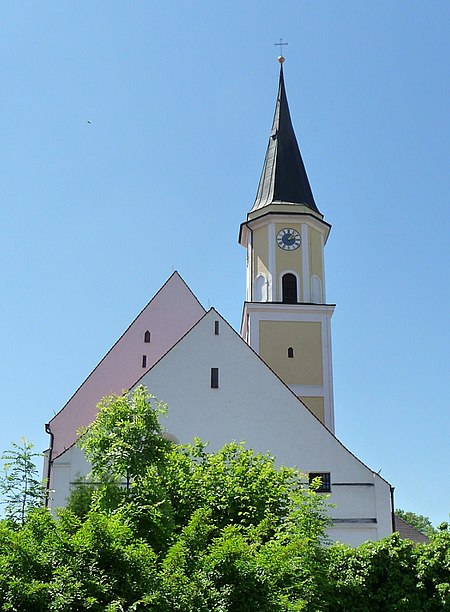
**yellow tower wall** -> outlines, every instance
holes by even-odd
[[[320,233],[316,230],[310,227],[308,228],[309,248],[309,252],[310,272],[310,276],[315,275],[319,277],[323,286],[323,260],[322,237]]]
[[[253,277],[255,280],[259,274],[263,274],[268,278],[268,243],[267,226],[256,228],[253,232],[253,262],[254,260]]]
[[[321,323],[317,322],[293,321],[263,321],[259,321],[259,353],[262,358],[281,378],[287,385],[323,385],[323,368]],[[288,347],[294,348],[294,358],[288,358]]]
[[[324,414],[324,397],[313,397],[301,396],[300,398],[317,418],[324,424],[325,419]]]

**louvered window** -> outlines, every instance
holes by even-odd
[[[295,275],[291,273],[283,274],[282,281],[282,302],[285,303],[292,304],[297,303],[297,280]]]

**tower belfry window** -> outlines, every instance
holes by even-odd
[[[294,351],[293,347],[289,347],[287,353],[288,358],[294,358]]]
[[[297,279],[295,275],[291,273],[285,273],[282,278],[282,302],[284,303],[293,304],[297,303]]]
[[[146,330],[144,334],[144,342],[146,343],[150,343],[151,339],[151,335],[149,330]]]

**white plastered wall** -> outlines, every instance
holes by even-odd
[[[56,508],[65,506],[69,495],[78,477],[87,475],[90,470],[90,467],[86,460],[83,452],[74,445],[54,460],[50,485],[50,491],[49,508]]]
[[[263,304],[254,302],[245,304],[243,318],[248,329],[242,331],[243,338],[247,334],[250,345],[256,353],[260,354],[259,335],[259,326],[261,321],[304,321],[321,323],[322,351],[322,361],[323,381],[322,385],[315,386],[299,385],[290,385],[291,390],[298,396],[309,397],[324,397],[324,417],[327,428],[334,433],[335,429],[333,385],[332,351],[331,338],[331,320],[334,310],[334,305],[298,304]]]
[[[138,382],[169,405],[169,413],[163,424],[180,442],[192,442],[195,436],[209,442],[209,448],[214,451],[231,440],[245,440],[248,446],[260,452],[272,452],[280,464],[294,465],[306,472],[331,472],[332,484],[331,503],[337,504],[330,514],[341,522],[332,530],[332,538],[355,544],[369,539],[378,539],[390,534],[390,488],[388,483],[375,474],[344,447],[271,371],[217,313],[212,309],[178,344]],[[210,388],[210,370],[213,366],[220,369],[220,389]],[[214,335],[214,323],[217,319],[220,324],[220,335]],[[332,483],[349,483],[343,486]]]
[[[305,472],[331,472],[332,490],[330,501],[337,506],[330,511],[331,516],[338,521],[330,531],[331,538],[355,545],[369,539],[376,540],[391,533],[390,512],[390,488],[388,483],[375,474],[348,451],[293,394],[213,309],[148,372],[136,384],[145,384],[151,392],[168,404],[169,412],[163,423],[170,435],[181,442],[192,442],[195,436],[209,442],[209,448],[214,451],[231,440],[245,440],[248,447],[275,455],[279,464],[296,466]],[[63,506],[77,475],[87,473],[89,468],[80,450],[73,446],[54,461],[52,486],[55,490],[51,507]],[[219,367],[220,389],[212,389],[210,385],[210,372],[212,367]],[[219,321],[219,335],[214,335],[215,321]]]

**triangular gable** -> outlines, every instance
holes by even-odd
[[[196,435],[209,443],[213,451],[231,440],[245,440],[249,446],[261,452],[271,452],[284,465],[297,465],[301,470],[318,472],[333,471],[335,477],[344,482],[349,480],[372,484],[374,479],[387,483],[350,452],[293,393],[285,384],[245,342],[213,307],[147,372],[133,386],[144,384],[148,390],[169,405],[167,422],[163,423],[171,435],[181,442],[191,442]],[[211,389],[211,368],[219,368],[219,389]],[[216,336],[216,320],[219,324],[219,334]]]
[[[125,389],[130,388],[143,372],[150,368],[205,314],[205,310],[179,274],[175,271],[165,284],[139,314],[61,410],[51,420],[48,427],[53,435],[52,460],[56,458],[75,442],[79,428],[87,426],[95,419],[96,405],[101,398],[112,393],[120,393]],[[150,342],[145,342],[144,333],[150,331]],[[147,364],[143,367],[143,355]]]

